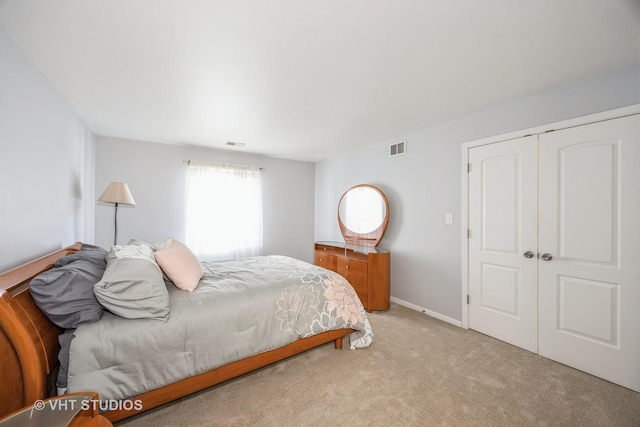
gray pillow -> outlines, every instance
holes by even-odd
[[[100,320],[104,309],[97,301],[93,291],[94,285],[101,279],[106,267],[106,250],[96,246],[83,245],[79,252],[62,258],[56,262],[52,268],[35,277],[30,284],[30,292],[35,303],[51,322],[62,328],[69,329],[75,328],[82,323]]]
[[[74,337],[75,328],[74,330],[67,330],[62,334],[58,336],[58,341],[60,345],[60,350],[58,355],[58,359],[60,363],[56,385],[59,388],[67,388],[67,378],[69,362],[69,353],[71,342]]]
[[[76,261],[81,260],[95,265],[101,268],[103,272],[106,267],[106,259],[108,252],[101,247],[88,244],[82,244],[80,251],[61,258],[54,264],[54,267],[61,267]]]
[[[94,287],[94,293],[99,303],[112,313],[122,317],[131,319],[150,318],[168,320],[170,309],[168,292],[159,267],[153,258],[153,250],[145,246],[139,245],[127,245],[123,246],[113,246],[107,258],[107,267],[101,280]]]

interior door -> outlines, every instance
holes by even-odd
[[[540,135],[539,251],[542,257],[539,263],[539,354],[640,392],[640,210],[640,116],[636,115],[544,134]]]
[[[469,273],[469,324],[470,328],[531,351],[537,352],[537,300],[536,279],[537,259],[536,255],[537,237],[536,221],[537,201],[537,136],[532,136],[505,142],[477,147],[469,150]]]

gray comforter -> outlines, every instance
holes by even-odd
[[[328,270],[291,258],[280,256],[265,256],[232,261],[204,263],[204,275],[197,289],[192,293],[179,290],[171,284],[167,284],[170,297],[170,317],[167,322],[151,319],[125,319],[106,312],[99,322],[83,324],[78,327],[70,347],[67,392],[92,390],[99,393],[101,399],[120,399],[129,398],[240,359],[283,346],[299,338],[334,329],[351,328],[356,330],[350,337],[350,348],[362,348],[371,345],[373,333],[363,307],[354,290],[344,278]]]

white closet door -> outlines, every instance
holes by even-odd
[[[537,350],[537,335],[536,246],[537,232],[536,216],[537,136],[532,136],[501,143],[472,148],[469,153],[470,168],[469,177],[469,225],[470,229],[469,248],[469,327],[473,329],[534,352]]]
[[[539,263],[539,354],[640,392],[640,182],[640,116],[636,115],[540,135],[539,218],[539,251],[542,257]]]

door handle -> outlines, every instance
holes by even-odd
[[[545,261],[549,261],[553,259],[552,255],[548,253],[544,253],[541,257],[542,260]]]
[[[527,251],[522,255],[526,258],[532,258],[534,257],[534,253],[531,251]]]

